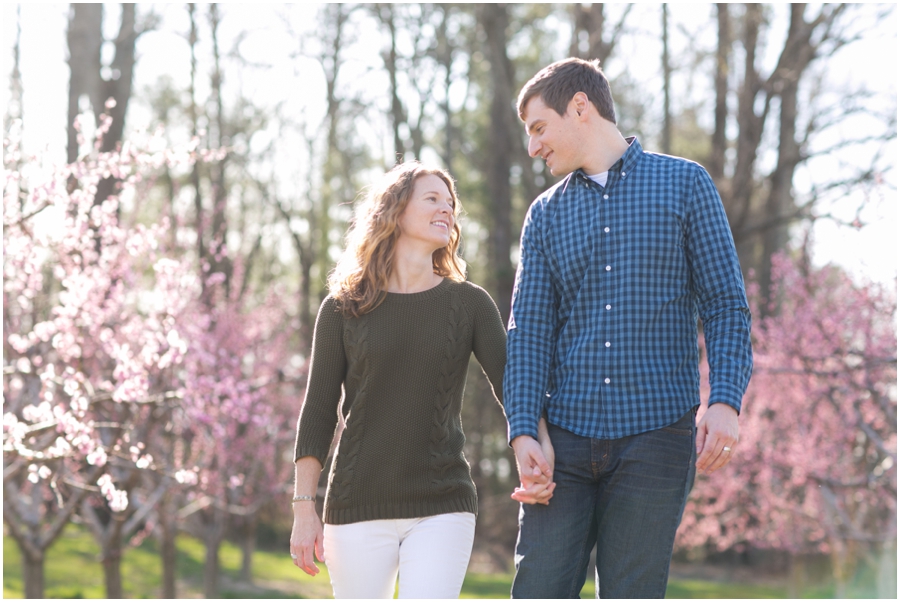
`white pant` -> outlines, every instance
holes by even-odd
[[[465,512],[444,514],[422,518],[366,521],[342,525],[324,525],[325,561],[329,571],[335,598],[392,598],[399,569],[399,598],[459,598],[472,549],[476,519],[474,514]]]

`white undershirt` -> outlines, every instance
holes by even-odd
[[[588,177],[602,187],[606,187],[605,186],[608,180],[608,170],[595,175],[589,175]]]

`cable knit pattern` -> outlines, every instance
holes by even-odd
[[[464,309],[458,293],[454,290],[450,294],[450,310],[447,316],[447,340],[444,347],[445,352],[437,384],[434,406],[434,417],[432,426],[431,451],[433,475],[432,484],[437,492],[443,495],[453,491],[454,483],[449,478],[455,460],[450,439],[451,428],[450,419],[453,389],[457,385],[456,370],[460,363],[457,358],[462,348],[465,335],[463,315]]]
[[[345,409],[345,418],[346,428],[341,442],[343,455],[343,461],[332,474],[332,486],[336,493],[333,502],[336,507],[346,507],[350,504],[354,470],[365,430],[367,390],[369,374],[365,369],[367,356],[368,322],[368,314],[357,319],[347,321],[345,328],[345,343],[348,356],[355,359],[350,365],[347,376],[347,381],[355,386],[356,394],[349,409]]]
[[[324,520],[330,524],[345,524],[367,520],[413,518],[453,512],[477,512],[477,497],[463,450],[465,441],[460,416],[468,362],[473,352],[490,380],[497,400],[502,400],[502,377],[505,364],[505,330],[496,306],[486,291],[468,282],[456,283],[446,279],[435,288],[412,294],[389,293],[378,308],[358,319],[342,317],[335,299],[327,297],[320,308],[315,328],[307,392],[298,423],[294,459],[312,455],[325,464],[341,410],[348,422],[336,449],[326,494]]]

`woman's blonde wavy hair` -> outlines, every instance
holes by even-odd
[[[455,184],[448,172],[442,169],[424,166],[416,160],[396,165],[382,177],[381,181],[369,189],[363,202],[358,205],[353,222],[346,237],[346,248],[328,278],[328,290],[336,299],[345,316],[358,317],[375,309],[385,298],[388,281],[393,269],[396,243],[400,235],[399,219],[410,201],[416,180],[425,175],[436,175],[446,184],[452,199],[454,221],[448,245],[434,251],[432,258],[435,273],[458,282],[465,281],[466,264],[458,254],[462,234],[457,219],[461,210]]]

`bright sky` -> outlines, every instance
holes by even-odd
[[[47,150],[56,162],[65,160],[65,127],[68,79],[66,42],[67,4],[26,4],[21,6],[22,35],[20,64],[24,82],[24,148],[29,154]],[[896,172],[885,176],[890,185],[882,187],[870,198],[849,199],[833,209],[845,219],[852,220],[854,208],[864,202],[863,229],[846,228],[826,220],[816,224],[814,234],[816,263],[837,262],[861,278],[870,278],[893,287],[897,271],[898,246]],[[274,65],[264,72],[242,74],[234,84],[299,103],[296,110],[308,110],[310,122],[316,122],[322,109],[317,91],[322,85],[321,76],[315,68],[298,78],[295,61],[277,61],[296,49],[296,40],[285,33],[282,23],[274,17],[276,6],[229,4],[223,5],[222,46],[227,48],[240,30],[251,32],[242,48],[247,59]],[[828,76],[831,82],[852,85],[864,84],[879,93],[872,103],[896,108],[897,72],[897,22],[899,10],[893,18],[848,47],[829,63]],[[186,40],[174,32],[187,32],[188,22],[184,4],[169,4],[156,7],[162,19],[159,29],[141,37],[135,87],[136,94],[166,74],[178,85],[186,86],[189,75],[187,61],[180,58],[188,52]],[[628,37],[606,69],[612,77],[625,68],[638,83],[654,82],[658,75],[658,46],[652,43],[652,29],[659,20],[659,7],[655,5],[636,5],[628,20],[650,29]],[[698,4],[690,14],[672,8],[669,17],[684,28],[672,34],[673,55],[690,40],[685,31],[698,41],[715,34],[711,5]],[[12,70],[12,50],[16,34],[16,4],[2,4],[2,46],[0,66],[5,83]],[[313,26],[316,6],[307,4],[291,5],[292,22]],[[130,125],[149,119],[134,102]],[[107,35],[112,38],[117,27],[116,19],[107,19]],[[867,127],[865,120],[847,121],[846,128]],[[896,168],[897,151],[896,138],[888,150]],[[9,97],[8,84],[0,92],[5,108]],[[366,57],[359,57],[356,64],[363,74]],[[610,12],[613,19],[621,8],[611,5]],[[117,15],[116,5],[107,5],[109,14]],[[807,173],[801,179],[815,179],[815,173]],[[828,169],[826,161],[822,161],[819,170]]]

